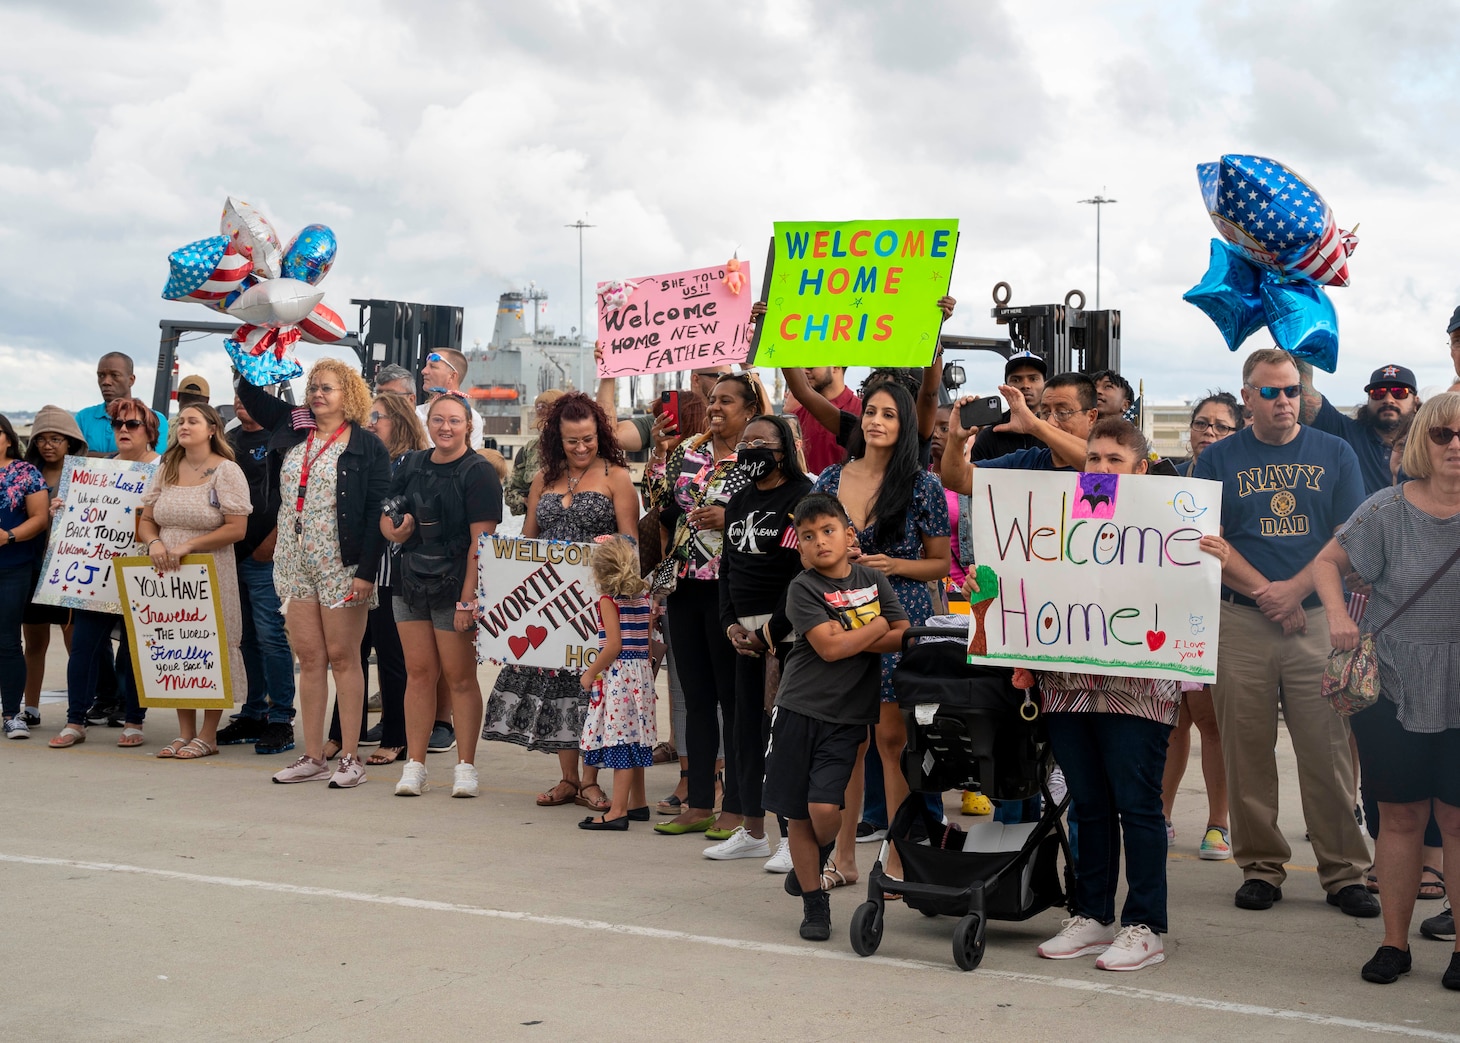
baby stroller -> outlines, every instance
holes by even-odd
[[[1010,670],[967,663],[967,630],[917,626],[904,631],[902,659],[892,678],[909,736],[902,764],[912,792],[895,814],[870,873],[867,900],[855,910],[850,927],[851,946],[860,956],[872,955],[881,943],[886,894],[897,895],[925,916],[958,916],[952,942],[955,963],[964,971],[975,969],[984,957],[986,920],[1021,921],[1069,900],[1073,893],[1073,859],[1062,819],[1069,797],[1057,805],[1047,788],[1052,759],[1035,704],[1011,685]],[[1044,810],[1037,822],[1017,824],[981,822],[966,831],[945,825],[929,812],[922,793],[975,788],[993,800],[1017,801],[1042,794]],[[897,850],[905,875],[900,881],[883,872],[890,842]],[[1057,861],[1064,854],[1063,879]]]

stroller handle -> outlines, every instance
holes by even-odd
[[[956,639],[966,646],[968,638],[968,628],[925,626],[913,626],[904,631],[902,635],[902,651],[906,653],[914,641],[920,638],[927,638]]]

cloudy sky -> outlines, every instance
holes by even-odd
[[[1105,191],[1101,305],[1122,309],[1124,371],[1157,401],[1239,383],[1238,365],[1209,321],[1180,297],[1204,272],[1212,229],[1197,192],[1194,165],[1232,151],[1278,158],[1318,187],[1344,227],[1361,226],[1350,287],[1332,291],[1343,333],[1339,373],[1320,382],[1338,402],[1355,402],[1373,366],[1402,360],[1428,385],[1448,379],[1445,325],[1460,296],[1452,236],[1460,233],[1458,5],[1434,0],[1247,3],[779,0],[718,5],[558,0],[463,2],[120,0],[3,0],[0,24],[0,410],[95,402],[94,361],[106,349],[133,353],[148,398],[160,317],[214,319],[203,307],[161,301],[168,250],[213,233],[228,194],[259,205],[287,239],[309,221],[332,225],[341,245],[325,299],[355,325],[352,296],[464,305],[467,343],[490,338],[497,294],[533,281],[550,293],[549,319],[562,332],[579,323],[577,234],[564,225],[585,218],[586,282],[720,263],[736,250],[760,263],[773,220],[957,216],[963,233],[951,291],[962,302],[947,332],[994,336],[989,290],[1000,279],[1012,284],[1015,303],[1048,303],[1095,284],[1095,212],[1075,201]],[[216,337],[182,345],[183,367],[224,383],[227,361]],[[968,361],[975,384],[991,384],[993,361]]]

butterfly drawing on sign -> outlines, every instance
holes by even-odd
[[[1087,518],[1102,519],[1111,519],[1115,512],[1118,483],[1118,475],[1106,473],[1080,473],[1077,477],[1077,490],[1071,513],[1073,519]]]

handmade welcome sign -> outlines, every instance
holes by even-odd
[[[592,663],[598,652],[597,594],[589,561],[592,545],[482,534],[479,544],[478,609],[478,661],[542,668],[579,670]]]
[[[971,505],[978,592],[971,595],[970,661],[1098,674],[1211,681],[1216,673],[1220,569],[1218,560],[1199,549],[1200,537],[1220,531],[1221,483],[1168,477],[975,469]]]
[[[734,261],[718,266],[655,276],[597,284],[598,339],[603,351],[597,374],[600,378],[647,374],[744,362],[750,350],[749,323],[752,300],[747,262]]]
[[[145,707],[229,709],[234,703],[227,643],[213,554],[186,555],[177,570],[159,573],[148,556],[123,557],[115,560],[123,601],[123,611],[140,704]]]
[[[948,292],[958,237],[957,219],[831,222],[776,222],[763,290],[767,311],[757,327],[751,358],[757,365],[770,367],[846,365],[927,367],[933,359],[943,318],[935,302]]]
[[[156,470],[156,461],[145,463],[66,456],[57,494],[63,505],[53,520],[40,578],[33,599],[36,603],[115,614],[121,611],[113,559],[135,550],[135,521],[145,484]]]

